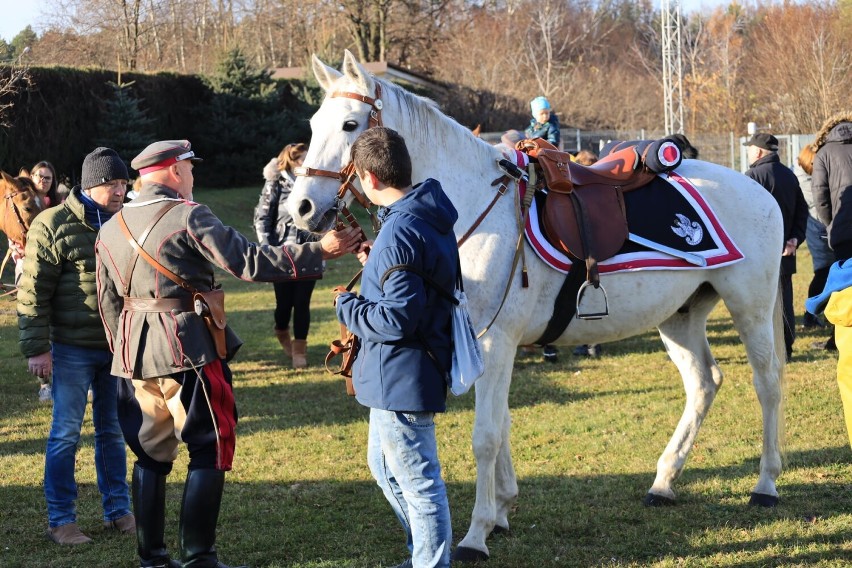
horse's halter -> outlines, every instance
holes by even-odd
[[[370,209],[372,205],[364,193],[357,189],[352,183],[356,175],[354,164],[351,160],[338,171],[326,170],[301,166],[292,169],[295,176],[308,177],[316,176],[336,179],[342,182],[337,193],[337,208],[351,226],[361,229],[357,222],[343,201],[345,194],[350,191],[357,202],[367,210],[375,230],[377,224],[374,216]],[[359,101],[371,106],[367,129],[383,125],[381,114],[383,103],[381,96],[381,85],[376,81],[375,86],[375,98],[353,92],[341,91],[335,91],[330,94],[329,98],[347,98]],[[362,235],[365,241],[366,237],[362,231]]]

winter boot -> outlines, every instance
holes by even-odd
[[[133,469],[131,486],[133,505],[136,517],[137,548],[140,559],[140,568],[182,568],[178,561],[170,559],[165,546],[164,537],[166,482],[166,476],[153,471],[145,469],[136,464]]]
[[[284,352],[287,357],[292,357],[292,344],[289,329],[279,329],[275,328],[274,331],[277,338]]]
[[[225,471],[210,469],[198,469],[188,471],[184,491],[180,518],[179,541],[184,568],[229,568],[219,562],[215,548],[215,535],[224,484]]]
[[[307,340],[299,340],[297,339],[292,341],[292,353],[293,369],[302,369],[308,367],[306,356],[307,344]]]

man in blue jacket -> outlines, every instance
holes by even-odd
[[[404,139],[392,129],[378,127],[365,130],[354,143],[350,152],[362,187],[370,201],[384,208],[379,213],[382,226],[363,269],[361,296],[345,292],[336,297],[337,318],[362,339],[361,349],[352,371],[357,401],[370,408],[368,455],[369,468],[404,528],[411,557],[397,567],[430,568],[450,566],[451,528],[449,505],[437,452],[434,413],[446,411],[446,370],[450,369],[452,352],[451,327],[452,304],[433,287],[438,285],[450,293],[455,288],[458,254],[453,226],[459,215],[438,181],[431,179],[412,187],[410,158]],[[428,284],[421,275],[430,277],[434,283]]]

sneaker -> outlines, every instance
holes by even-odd
[[[602,346],[599,344],[584,344],[575,348],[572,353],[576,356],[583,357],[599,357],[602,351]]]
[[[48,528],[46,532],[47,537],[55,543],[62,545],[73,545],[88,544],[93,542],[93,540],[80,531],[76,523],[70,523],[57,527]]]
[[[833,338],[827,339],[829,340],[812,342],[810,347],[817,350],[837,351],[836,343]]]
[[[52,402],[53,399],[52,394],[52,390],[50,384],[42,384],[39,389],[38,398],[39,402],[47,404]]]
[[[545,345],[542,350],[543,357],[544,361],[552,363],[556,363],[558,360],[558,351],[555,346],[551,345]]]

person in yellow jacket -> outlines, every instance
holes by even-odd
[[[846,426],[852,447],[852,260],[835,262],[831,267],[825,288],[821,294],[808,299],[806,303],[806,310],[816,316],[823,311],[826,319],[835,325],[835,338],[839,355],[837,370],[837,379],[844,412]]]

